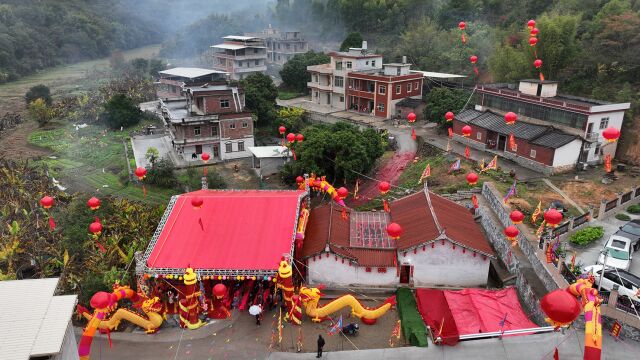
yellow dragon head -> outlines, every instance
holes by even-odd
[[[143,301],[141,308],[144,312],[160,312],[162,309],[162,304],[160,301],[159,297],[152,297],[154,298],[150,298]]]
[[[285,279],[291,277],[292,273],[292,268],[290,264],[283,258],[280,263],[278,271],[278,274],[280,278]]]
[[[197,281],[197,276],[193,269],[191,268],[187,268],[183,277],[184,284],[187,285],[192,285],[196,283]]]
[[[317,305],[320,299],[320,297],[324,295],[321,291],[324,287],[323,285],[319,285],[317,288],[313,288],[301,287],[299,291],[300,300],[306,305]]]

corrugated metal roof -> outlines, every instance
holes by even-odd
[[[411,70],[411,72],[416,73],[422,73],[424,77],[431,78],[449,79],[452,78],[465,78],[468,76],[461,75],[444,73],[415,70]]]
[[[219,44],[211,46],[213,48],[236,50],[248,48],[265,48],[264,46],[250,45],[231,44],[227,43],[221,43],[223,44]]]
[[[287,148],[283,146],[261,146],[257,147],[248,147],[248,149],[252,154],[258,158],[274,158],[291,157],[291,154]]]
[[[223,39],[232,40],[239,40],[243,41],[250,40],[261,40],[261,38],[250,36],[232,35],[227,36],[223,37]]]
[[[51,300],[50,304],[35,342],[34,346],[31,351],[31,356],[42,355],[56,354],[60,352],[61,348],[67,328],[74,311],[77,300],[77,295],[67,295],[65,296],[54,296]]]
[[[543,135],[532,141],[532,144],[534,144],[555,149],[563,146],[571,142],[579,137],[567,134],[556,131],[552,131]]]
[[[215,74],[225,74],[225,72],[221,71],[200,68],[180,67],[159,71],[160,75],[161,74],[172,76],[184,77],[190,79],[208,75]]]
[[[471,120],[476,118],[482,114],[482,112],[471,109],[467,109],[460,113],[455,115],[455,119],[467,123]]]
[[[59,307],[68,305],[68,298],[53,302],[55,290],[58,282],[58,278],[49,278],[45,279],[37,279],[10,281],[0,281],[0,299],[2,299],[2,306],[0,306],[0,354],[11,354],[11,359],[20,360],[28,360],[33,350],[40,351],[54,349],[60,350],[64,333],[59,336],[52,336],[43,328],[53,327],[57,329],[61,327],[65,330],[70,318],[70,312],[65,312],[68,316],[64,318],[61,313]],[[42,337],[38,334],[45,330]],[[48,314],[50,307],[52,313]]]

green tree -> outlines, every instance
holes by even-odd
[[[151,184],[161,187],[171,189],[176,188],[178,184],[178,180],[174,170],[174,166],[172,162],[167,158],[162,158],[154,163],[150,169],[149,169],[145,178],[145,182]]]
[[[269,76],[262,73],[253,73],[240,82],[245,94],[245,100],[246,106],[253,114],[257,116],[258,124],[267,126],[272,123],[276,118],[275,103],[277,96],[277,89]]]
[[[300,92],[308,93],[308,89],[307,84],[310,80],[310,75],[307,71],[307,66],[329,63],[330,57],[323,53],[317,53],[313,51],[310,51],[304,54],[298,54],[284,64],[283,68],[279,72],[283,82],[284,87]]]
[[[37,98],[29,104],[28,109],[30,116],[39,123],[40,126],[44,126],[53,118],[54,112],[46,103],[42,98]]]
[[[540,40],[536,46],[539,58],[543,60],[542,70],[546,77],[550,79],[557,79],[561,71],[573,63],[577,58],[580,52],[580,48],[577,38],[577,29],[580,19],[580,15],[562,15],[552,14],[541,16],[536,25],[540,31]],[[534,51],[528,44],[528,37],[524,40],[523,48],[529,48],[529,58],[532,64],[534,57]]]
[[[121,127],[128,127],[136,124],[141,120],[142,112],[130,98],[123,94],[114,94],[103,106],[104,110],[100,116],[101,120],[107,125],[113,129],[117,129]]]
[[[294,181],[295,177],[304,173],[314,173],[320,176],[325,176],[332,182],[341,183],[354,181],[359,175],[355,172],[366,173],[372,170],[376,160],[384,153],[385,140],[374,129],[359,130],[356,126],[343,122],[330,125],[321,124],[308,127],[302,132],[305,137],[305,141],[301,143],[295,143],[294,150],[297,155],[297,161],[286,163],[281,172],[282,179],[286,182],[290,183]]]
[[[442,125],[446,125],[445,113],[450,111],[456,113],[462,109],[468,101],[470,94],[468,91],[457,89],[451,89],[442,87],[433,89],[432,89],[426,97],[426,106],[424,110],[425,118],[430,121],[438,123]]]
[[[364,40],[362,36],[359,32],[352,32],[347,35],[347,36],[342,43],[340,47],[340,51],[348,51],[350,47],[351,48],[360,48],[362,45],[363,40]]]
[[[159,159],[159,152],[157,148],[153,147],[149,147],[146,152],[145,157],[152,165]]]
[[[502,82],[513,82],[530,76],[531,72],[531,65],[526,53],[507,45],[497,49],[489,60],[489,67],[493,76],[495,81]]]
[[[39,98],[43,99],[45,103],[49,106],[52,104],[52,100],[50,90],[47,86],[42,84],[31,87],[25,95],[25,100],[27,105],[31,104],[35,100]]]
[[[295,133],[299,133],[303,129],[304,125],[305,117],[305,113],[304,109],[297,107],[281,107],[277,112],[277,117],[278,125],[282,125],[286,127],[287,133],[291,132]],[[278,131],[275,128],[274,131]]]

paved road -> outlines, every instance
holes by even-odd
[[[569,259],[571,255],[571,251],[575,250],[577,254],[576,259],[576,263],[585,266],[589,266],[595,264],[604,245],[611,235],[617,231],[622,226],[627,222],[618,220],[614,216],[610,216],[602,221],[596,220],[589,224],[592,226],[603,226],[604,230],[604,236],[598,241],[583,248],[581,247],[571,247],[571,243],[567,243],[569,247],[568,256]],[[635,251],[629,272],[634,274],[640,277],[640,251]],[[640,218],[640,216],[629,214],[633,218]]]

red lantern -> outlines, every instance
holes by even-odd
[[[461,30],[465,30],[466,26],[466,23],[463,21],[461,21],[460,23],[459,21],[458,28]]]
[[[517,115],[513,112],[507,112],[504,117],[505,121],[505,122],[507,125],[511,125],[515,123],[517,119]]]
[[[569,324],[575,320],[581,314],[581,306],[577,299],[566,290],[558,289],[546,294],[540,301],[541,308],[548,317],[547,322],[550,322],[552,325],[557,327]]]
[[[535,46],[537,44],[538,40],[536,37],[530,37],[529,42],[530,46]]]
[[[454,118],[454,113],[450,111],[446,113],[445,116],[446,121],[452,121]]]
[[[209,161],[207,160],[210,160],[210,155],[207,153],[202,153],[201,156],[201,160],[205,162],[205,163]]]
[[[390,223],[387,227],[386,229],[387,233],[391,238],[395,239],[399,239],[403,231],[402,227],[399,224],[395,223]]]
[[[45,197],[41,198],[40,203],[41,204],[43,208],[48,209],[52,207],[54,203],[54,199],[52,197],[48,196],[43,196]]]
[[[91,197],[87,202],[88,207],[92,210],[95,210],[99,208],[101,204],[100,200],[99,199],[95,197]]]
[[[518,234],[519,236],[519,231],[517,227],[513,225],[512,225],[505,228],[504,233],[506,237],[509,241],[516,241]]]
[[[303,142],[304,140],[304,136],[301,134],[297,134],[296,137],[296,141],[299,142]]]
[[[477,174],[473,172],[467,174],[466,179],[469,185],[474,185],[477,183],[478,179],[479,178]]]
[[[533,29],[535,27],[536,23],[536,21],[532,19],[528,21],[527,25],[529,29]]]
[[[412,123],[416,121],[416,117],[417,118],[415,113],[412,112],[408,114],[407,117],[408,122]]]
[[[534,28],[531,29],[530,34],[532,37],[536,37],[539,32],[539,29],[534,27]]]
[[[191,203],[195,210],[196,209],[200,209],[203,205],[203,200],[201,197],[195,196],[191,198]]]
[[[304,182],[304,178],[302,176],[298,176],[297,178],[296,176],[296,180],[297,184],[302,184]]]
[[[614,127],[610,127],[605,129],[602,133],[603,137],[608,141],[606,142],[616,142],[620,135],[620,131]]]
[[[143,180],[145,177],[147,173],[147,171],[145,168],[141,167],[137,167],[134,173],[138,178],[139,180]]]
[[[278,130],[279,130],[280,135],[283,135],[286,131],[286,127],[282,126],[280,126]]]
[[[213,294],[217,299],[221,299],[222,297],[226,295],[227,289],[227,288],[224,284],[220,283],[217,283],[213,288]]]
[[[523,213],[517,210],[515,210],[511,212],[509,217],[514,224],[521,224],[525,217]]]
[[[533,64],[534,64],[534,67],[538,69],[542,67],[543,63],[543,61],[539,59],[536,59]]]
[[[92,222],[89,226],[89,232],[93,234],[94,237],[98,237],[101,233],[103,229],[103,227],[99,220],[99,219],[96,218],[94,222]]]
[[[290,134],[287,134],[286,138],[289,143],[293,143],[296,139],[296,135],[292,133],[288,133]]]
[[[379,183],[379,190],[382,195],[386,194],[390,189],[390,183],[385,181],[383,181]]]
[[[339,199],[345,199],[348,195],[349,194],[348,190],[344,187],[339,187],[341,188],[337,189],[337,194]]]
[[[474,55],[473,54],[470,58],[470,62],[473,64],[476,64],[478,60],[478,57]]]
[[[465,125],[462,129],[462,135],[465,137],[470,137],[472,132],[472,128],[468,125]]]
[[[543,217],[544,215],[544,219],[548,225],[549,226],[554,228],[558,226],[562,220],[564,215],[555,209],[550,209],[546,211],[545,211]]]

